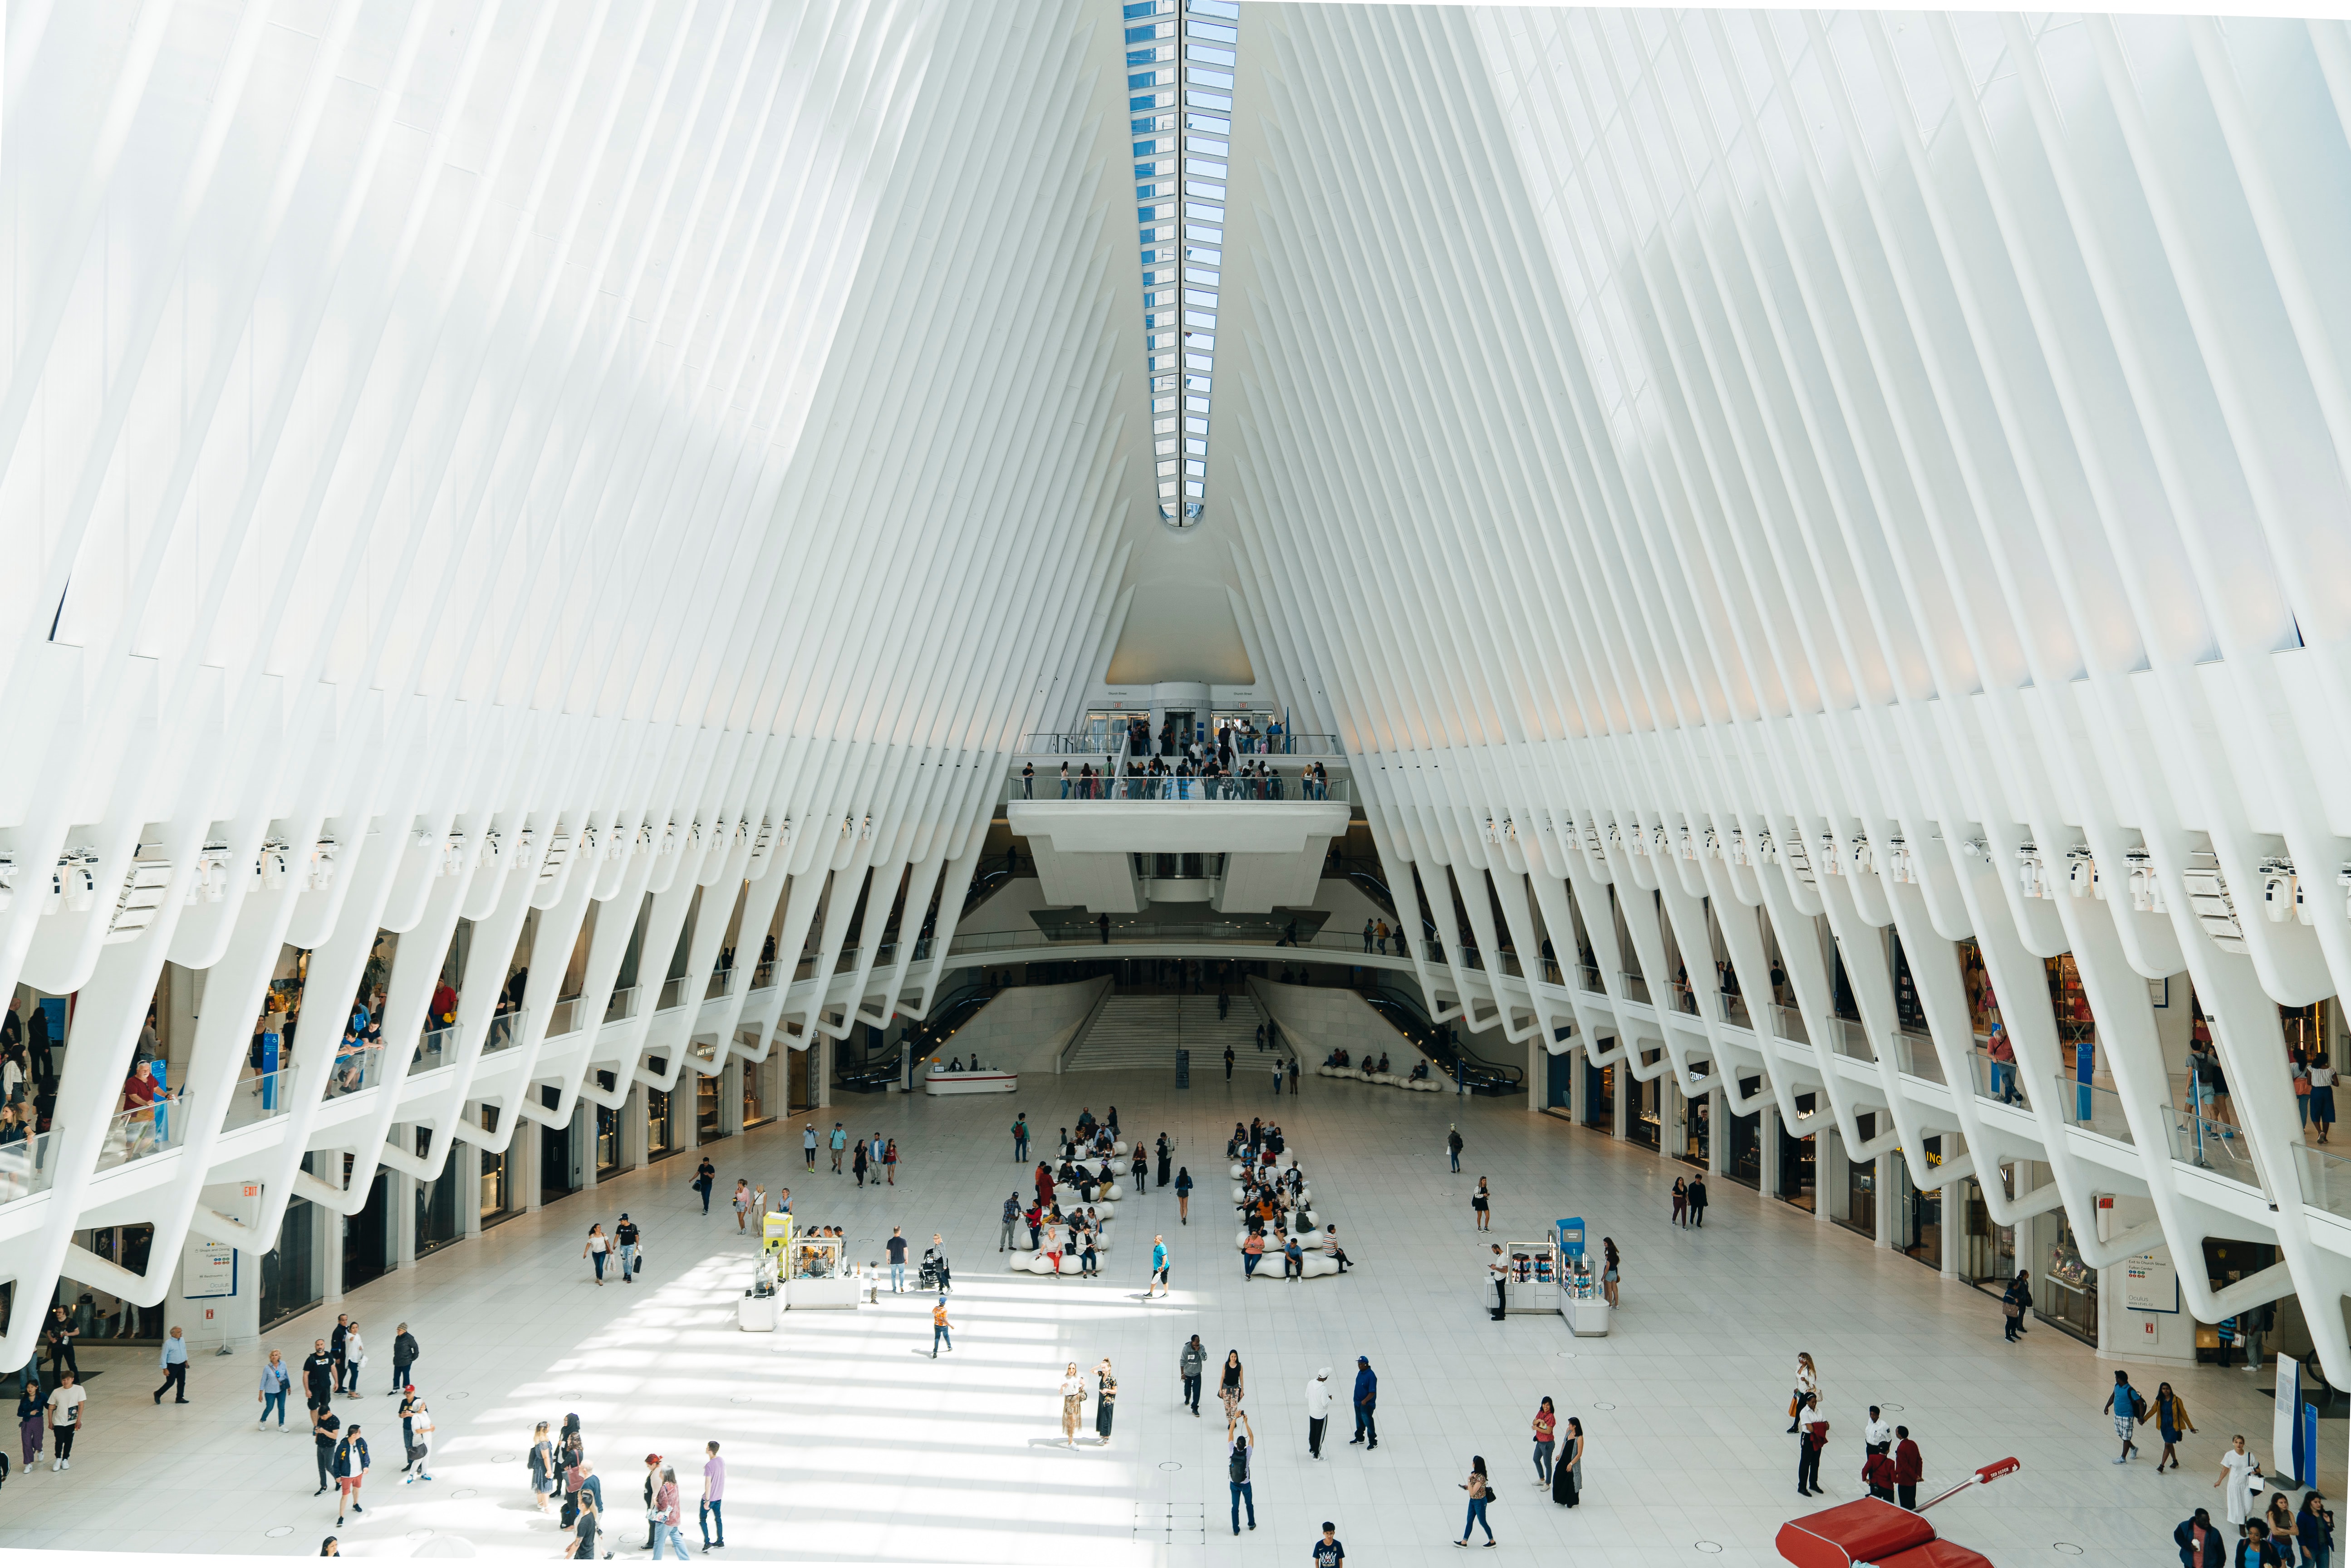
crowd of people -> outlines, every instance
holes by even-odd
[[[1129,758],[1114,771],[1108,763],[1099,772],[1091,762],[1081,763],[1074,772],[1068,762],[1061,764],[1058,782],[1061,800],[1282,800],[1288,798],[1291,783],[1277,767],[1261,759],[1211,757],[1179,756],[1172,761],[1160,758]],[[1326,766],[1319,761],[1302,765],[1294,775],[1298,800],[1329,800],[1331,789]],[[1019,777],[1022,799],[1035,799],[1035,765],[1025,762]]]

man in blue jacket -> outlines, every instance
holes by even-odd
[[[2222,1568],[2225,1552],[2221,1531],[2211,1523],[2208,1510],[2199,1507],[2192,1516],[2176,1528],[2174,1539],[2179,1549],[2179,1559],[2184,1568]]]
[[[1378,1446],[1374,1416],[1377,1391],[1377,1378],[1366,1357],[1359,1356],[1353,1392],[1356,1430],[1350,1443],[1364,1443],[1368,1435],[1368,1448],[1374,1448]]]

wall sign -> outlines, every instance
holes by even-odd
[[[214,1241],[191,1241],[187,1245],[183,1259],[183,1295],[190,1300],[234,1296],[237,1287],[236,1249],[230,1245]]]
[[[2124,1267],[2126,1310],[2143,1312],[2177,1313],[2180,1311],[2178,1274],[2174,1266],[2150,1252],[2126,1259]]]

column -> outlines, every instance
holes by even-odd
[[[1815,1221],[1826,1225],[1846,1210],[1850,1186],[1846,1175],[1847,1159],[1842,1137],[1823,1108],[1811,1119],[1817,1131],[1813,1134],[1815,1177]],[[1823,1090],[1815,1104],[1823,1104],[1827,1097]]]
[[[820,1031],[810,1050],[811,1097],[817,1109],[829,1109],[832,1106],[831,1084],[834,1042],[831,1037]]]
[[[1957,1281],[1959,1277],[1967,1218],[1963,1180],[1954,1180],[1946,1184],[1942,1191],[1940,1207],[1942,1244],[1939,1272],[1948,1280]],[[1956,1148],[1959,1141],[1956,1134],[1945,1134],[1946,1148]],[[2105,1314],[2102,1310],[2101,1322],[2105,1322]]]
[[[1708,1092],[1708,1148],[1707,1169],[1709,1175],[1721,1176],[1727,1172],[1730,1113],[1724,1091],[1719,1086]]]
[[[324,1275],[324,1302],[329,1306],[343,1301],[344,1256],[344,1217],[322,1205],[313,1204],[313,1210],[321,1228],[317,1251]],[[340,1151],[328,1151],[329,1158],[339,1165],[341,1158]]]
[[[450,1148],[444,1178],[458,1182],[457,1202],[462,1238],[475,1239],[482,1235],[481,1196],[482,1152],[469,1144],[458,1142]]]
[[[1526,1077],[1527,1081],[1526,1111],[1531,1114],[1541,1114],[1548,1101],[1548,1054],[1543,1044],[1543,1031],[1539,1026],[1527,1040]]]
[[[749,1066],[739,1058],[730,1056],[720,1074],[718,1100],[718,1119],[719,1137],[737,1137],[744,1131],[744,1093],[743,1074]]]
[[[1895,1246],[1896,1217],[1901,1176],[1896,1164],[1903,1156],[1891,1152],[1879,1154],[1875,1162],[1876,1220],[1874,1246],[1890,1250]]]
[[[541,1207],[542,1185],[540,1177],[541,1151],[540,1135],[542,1129],[539,1123],[517,1115],[507,1155],[508,1182],[521,1187],[522,1213],[537,1213]],[[525,1092],[533,1092],[526,1085]]]
[[[690,1063],[680,1071],[671,1100],[673,1130],[678,1148],[683,1152],[698,1149],[702,1144],[698,1111],[699,1092],[702,1080]]]
[[[416,1257],[416,1177],[394,1170],[388,1183],[387,1201],[392,1210],[390,1217],[394,1240],[393,1268],[399,1270],[414,1267]],[[414,1148],[413,1132],[408,1125],[396,1124],[392,1130],[390,1142],[406,1150]]]
[[[1571,1121],[1580,1126],[1587,1100],[1586,1076],[1588,1071],[1588,1052],[1583,1042],[1580,1037],[1567,1053],[1569,1089],[1567,1110]]]
[[[235,1253],[233,1292],[189,1298],[187,1258],[203,1244],[203,1239],[191,1235],[180,1258],[171,1260],[172,1279],[163,1302],[165,1333],[173,1325],[182,1327],[191,1359],[191,1379],[197,1377],[205,1364],[200,1358],[218,1353],[225,1345],[233,1351],[250,1349],[258,1339],[261,1253],[240,1249]],[[248,1218],[256,1204],[242,1196],[242,1184],[228,1183],[206,1186],[198,1201],[225,1214]],[[162,1259],[151,1259],[150,1270],[166,1266]],[[214,1281],[207,1280],[204,1288],[209,1291]],[[143,1374],[146,1364],[137,1364],[136,1370]],[[173,978],[184,985],[184,972]]]
[[[644,1085],[632,1083],[626,1102],[621,1112],[620,1134],[623,1152],[622,1164],[630,1167],[643,1167],[648,1157],[647,1108]]]
[[[580,1189],[584,1193],[592,1193],[599,1180],[597,1134],[598,1122],[596,1106],[583,1097],[576,1101],[571,1127],[572,1145],[578,1153]]]
[[[1759,1183],[1761,1196],[1768,1199],[1776,1198],[1780,1189],[1782,1176],[1782,1130],[1775,1103],[1766,1103],[1758,1113],[1759,1162]]]

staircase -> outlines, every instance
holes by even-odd
[[[1255,1030],[1264,1019],[1253,999],[1243,992],[1231,998],[1228,1018],[1217,1020],[1214,995],[1112,995],[1094,1016],[1081,1042],[1071,1053],[1064,1071],[1132,1070],[1173,1071],[1179,1045],[1191,1051],[1195,1073],[1220,1071],[1222,1053],[1228,1042],[1242,1061],[1255,1058]],[[1270,1070],[1270,1055],[1261,1062]]]

